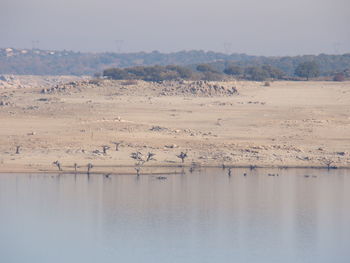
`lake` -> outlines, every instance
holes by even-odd
[[[350,175],[348,170],[311,170],[303,169],[263,170],[234,169],[230,178],[224,169],[202,169],[183,175],[165,175],[168,179],[160,180],[151,175],[112,175],[108,178],[101,175],[13,174],[0,174],[0,262],[14,263],[126,262],[186,262],[248,262],[294,262],[350,262]]]

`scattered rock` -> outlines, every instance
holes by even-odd
[[[168,129],[163,127],[158,126],[154,126],[149,130],[152,131],[165,131]]]
[[[165,148],[172,148],[170,149],[175,148],[179,147],[175,144],[170,144],[172,145],[165,145]]]

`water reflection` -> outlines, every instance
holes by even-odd
[[[348,262],[350,238],[350,205],[350,180],[347,171],[293,170],[270,171],[266,170],[233,170],[230,177],[225,169],[203,169],[184,175],[169,175],[166,180],[158,180],[152,176],[105,176],[90,175],[90,179],[85,175],[26,175],[6,174],[0,175],[0,254],[4,262],[188,262],[331,262]],[[274,173],[280,176],[268,176],[268,173]]]

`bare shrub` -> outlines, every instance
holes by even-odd
[[[333,81],[337,81],[340,82],[345,81],[345,77],[343,73],[338,73],[333,77]]]
[[[55,164],[59,170],[60,171],[62,171],[61,164],[58,160],[57,160],[53,162],[54,166]]]
[[[185,160],[188,156],[187,153],[183,152],[182,152],[178,155],[176,156],[182,160],[182,162],[183,164]]]

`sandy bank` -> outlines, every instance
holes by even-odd
[[[58,160],[69,169],[76,163],[84,169],[88,163],[93,163],[96,167],[119,166],[118,172],[133,172],[134,160],[129,157],[132,152],[155,153],[155,159],[146,165],[171,167],[181,165],[181,160],[176,156],[181,152],[187,152],[186,167],[194,163],[201,166],[247,166],[254,165],[264,167],[325,167],[330,161],[332,166],[350,167],[350,82],[273,82],[269,88],[258,82],[211,83],[219,87],[237,87],[238,94],[227,96],[223,94],[180,94],[176,92],[176,84],[166,87],[140,82],[135,85],[124,85],[110,82],[97,85],[75,84],[66,91],[42,94],[43,85],[48,85],[33,76],[33,83],[41,83],[41,86],[29,85],[31,77],[26,75],[25,80],[28,87],[20,88],[6,87],[0,90],[0,100],[5,102],[0,108],[0,172],[11,171],[24,172],[55,171],[52,161]],[[170,90],[170,95],[158,93],[159,88]],[[102,145],[110,146],[107,154],[103,154]],[[16,154],[16,146],[21,146],[20,153]],[[117,152],[115,148],[115,142],[120,144]]]

